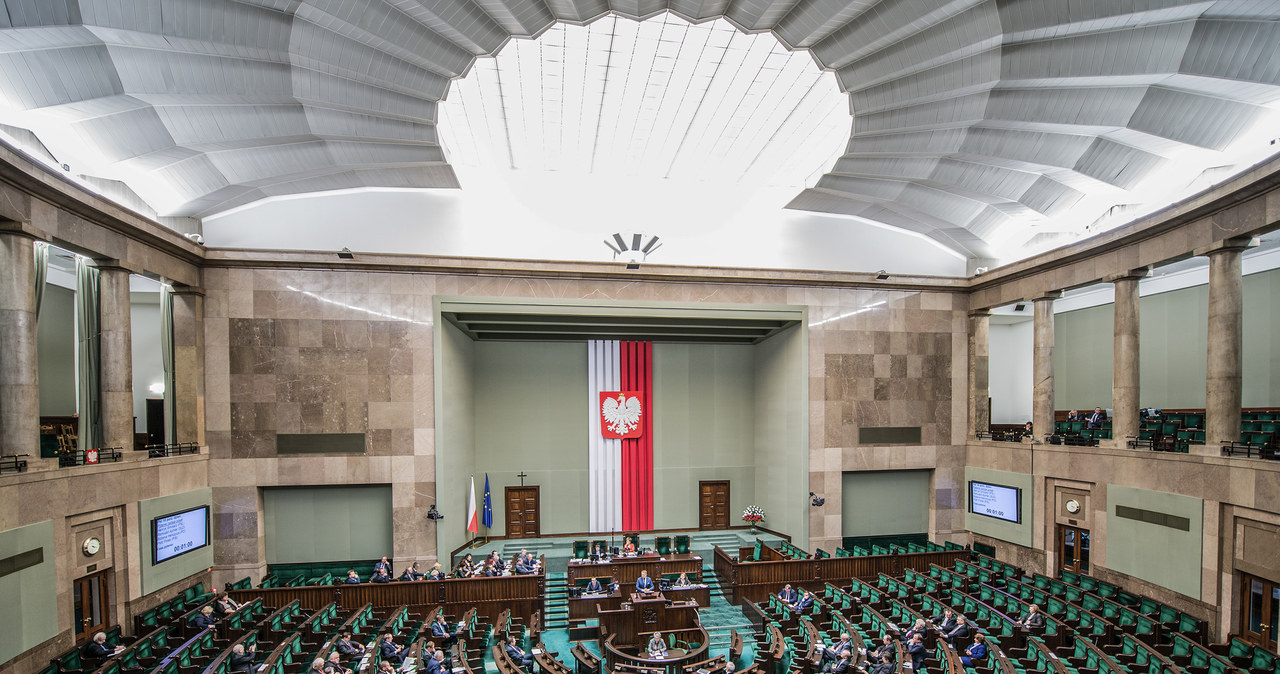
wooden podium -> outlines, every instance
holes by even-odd
[[[671,672],[679,671],[680,665],[705,659],[709,637],[700,624],[696,604],[685,602],[672,602],[661,593],[631,593],[629,602],[623,602],[617,610],[600,610],[599,615],[603,651],[610,666],[621,664],[658,668]],[[645,649],[654,631],[660,631],[668,641],[675,634],[676,644],[665,658],[650,658]]]

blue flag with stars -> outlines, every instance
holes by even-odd
[[[488,528],[492,526],[493,517],[492,512],[489,478],[486,472],[485,481],[482,521],[484,526]]]

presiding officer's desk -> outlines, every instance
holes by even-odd
[[[585,620],[597,618],[597,606],[602,610],[615,610],[620,608],[624,596],[629,597],[634,588],[634,584],[630,587],[623,587],[611,593],[589,595],[589,594],[569,598],[569,620]],[[700,584],[683,587],[672,587],[661,591],[662,595],[674,602],[689,603],[700,609],[709,607],[710,601],[709,586]]]
[[[618,664],[647,667],[660,667],[670,674],[679,670],[680,665],[704,659],[708,648],[708,635],[701,626],[695,606],[670,601],[663,593],[640,594],[629,591],[628,598],[615,610],[601,610],[599,614],[604,658],[611,668]],[[666,658],[651,658],[645,651],[645,646],[655,631],[661,631],[665,637],[674,637],[677,643],[671,647]]]
[[[703,560],[700,555],[671,553],[666,555],[644,554],[633,556],[616,556],[600,562],[574,559],[568,560],[567,579],[571,585],[579,578],[601,577],[608,576],[614,578],[625,590],[629,585],[632,589],[642,570],[647,570],[650,577],[657,578],[665,574],[675,574],[684,573],[701,575]]]

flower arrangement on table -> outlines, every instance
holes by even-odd
[[[760,507],[756,505],[751,505],[747,507],[742,516],[743,521],[749,523],[753,528],[758,525],[758,523],[766,518],[765,511]]]

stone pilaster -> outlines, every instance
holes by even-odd
[[[1208,328],[1210,337],[1207,341],[1205,445],[1192,445],[1192,451],[1214,456],[1220,455],[1221,445],[1238,440],[1240,435],[1242,394],[1242,252],[1257,241],[1250,239],[1233,239],[1223,241],[1197,253],[1209,257],[1210,273],[1208,296]]]
[[[33,458],[39,456],[39,403],[37,333],[34,284],[35,275],[34,242],[41,234],[25,224],[0,219],[0,279],[0,393],[0,455],[8,456],[26,454]]]
[[[133,449],[134,420],[133,407],[130,302],[130,271],[115,260],[95,260],[99,270],[100,382],[101,397],[102,441],[103,447],[120,447],[127,451]]]
[[[1033,374],[1033,415],[1032,419],[1035,438],[1041,439],[1053,433],[1054,423],[1054,377],[1053,354],[1055,338],[1054,329],[1054,301],[1061,296],[1061,292],[1055,291],[1033,299],[1034,309]]]
[[[1113,396],[1112,439],[1116,446],[1124,447],[1130,439],[1136,439],[1139,433],[1140,353],[1139,347],[1140,333],[1139,280],[1148,275],[1149,269],[1134,270],[1134,272],[1109,279],[1113,283],[1114,293]]]
[[[968,349],[969,413],[969,438],[975,437],[977,433],[989,431],[990,407],[989,368],[989,351],[990,347],[989,334],[990,310],[985,309],[969,312]]]
[[[177,442],[195,442],[201,446],[205,445],[205,357],[203,316],[204,312],[204,292],[199,288],[173,284],[174,384],[173,398],[175,407],[176,427],[175,438]]]

